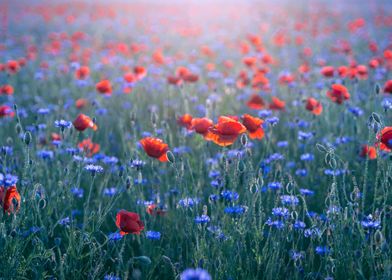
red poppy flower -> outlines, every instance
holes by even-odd
[[[255,57],[246,57],[242,59],[242,62],[248,67],[253,67],[257,62],[257,58]]]
[[[79,114],[77,118],[74,120],[73,124],[75,128],[79,131],[83,131],[88,128],[92,128],[95,132],[98,128],[96,124],[95,124],[91,118],[86,115],[82,114]]]
[[[334,75],[335,70],[334,67],[330,66],[324,66],[321,70],[321,74],[325,77],[333,77]]]
[[[120,233],[121,235],[125,235],[130,233],[139,235],[142,230],[144,229],[144,225],[142,221],[140,221],[140,218],[138,214],[133,212],[129,212],[125,210],[121,210],[117,213],[116,218],[116,226],[120,229]]]
[[[7,70],[9,74],[15,74],[20,70],[20,66],[19,62],[14,60],[10,60],[9,62],[8,60],[6,67],[7,65]]]
[[[10,107],[6,105],[2,105],[1,107],[0,105],[0,118],[2,117],[6,117],[6,116],[10,117],[14,117],[15,113],[12,111],[11,107]]]
[[[149,215],[154,216],[164,216],[166,214],[166,210],[154,204],[153,204],[146,206],[146,211]]]
[[[55,133],[51,133],[51,140],[54,141],[61,141],[61,136],[59,134]]]
[[[168,161],[167,152],[169,150],[168,145],[164,143],[161,139],[157,138],[149,137],[145,137],[147,138],[144,138],[139,141],[148,156],[155,158],[162,162],[166,162]]]
[[[197,74],[190,73],[186,75],[183,78],[184,81],[189,83],[193,83],[198,81],[199,77]]]
[[[109,95],[111,95],[112,91],[112,87],[110,81],[108,80],[102,80],[96,84],[96,89],[99,93]]]
[[[123,77],[124,79],[127,83],[133,83],[137,81],[135,80],[137,80],[135,76],[132,72],[129,72],[125,74],[124,75]]]
[[[349,71],[348,67],[346,66],[340,66],[338,69],[339,76],[343,78],[347,76]]]
[[[338,104],[342,104],[344,102],[342,101],[348,100],[350,99],[350,95],[346,87],[342,85],[338,84],[333,84],[331,90],[327,91],[327,96],[334,102]]]
[[[250,98],[247,102],[246,104],[250,109],[259,110],[264,108],[265,107],[265,103],[262,97],[261,97],[257,94],[252,94]]]
[[[306,108],[307,110],[312,112],[315,115],[320,115],[322,111],[323,108],[321,103],[315,99],[313,98],[308,98],[306,102]]]
[[[82,150],[87,155],[85,156],[90,157],[99,152],[100,148],[100,145],[96,143],[93,143],[90,138],[86,138],[88,139],[85,139],[81,142],[78,144],[78,148]]]
[[[378,60],[376,59],[371,59],[368,64],[370,68],[376,69],[375,68],[379,67],[380,64]]]
[[[385,151],[390,152],[392,149],[392,127],[384,127],[384,128],[380,133],[377,138],[379,139],[380,145],[380,149]]]
[[[80,68],[75,71],[75,75],[76,79],[80,80],[84,80],[85,79],[89,76],[90,72],[90,71],[89,67],[85,66],[81,66]]]
[[[208,140],[212,140],[209,137],[209,128],[213,126],[213,121],[205,117],[203,118],[193,118],[191,124],[191,128],[193,131],[194,129],[196,133],[203,135],[204,139],[210,141]]]
[[[77,99],[75,103],[76,108],[81,109],[85,107],[86,107],[87,103],[88,105],[88,100],[83,98],[79,98],[81,99]]]
[[[385,82],[384,87],[384,93],[388,93],[392,94],[392,80],[389,80]]]
[[[4,213],[9,213],[7,214],[15,213],[20,209],[20,205],[21,197],[17,190],[16,186],[13,186],[6,188],[4,186],[0,186],[0,204],[2,205]]]
[[[192,116],[189,114],[183,114],[185,115],[181,116],[177,119],[177,123],[181,126],[187,128],[189,130],[191,130],[192,122]]]
[[[285,102],[276,97],[272,97],[272,100],[270,104],[269,103],[269,108],[272,110],[284,110],[285,108]]]
[[[375,147],[366,145],[363,145],[360,154],[361,157],[367,157],[371,160],[376,159],[377,157],[377,152]]]
[[[209,138],[216,144],[220,146],[225,146],[232,145],[236,140],[238,136],[246,131],[246,127],[242,124],[240,122],[236,121],[229,117],[222,116],[218,118],[218,123],[212,127],[209,128]]]
[[[10,85],[7,84],[0,87],[0,94],[9,95],[7,96],[13,95],[14,91],[14,88]]]
[[[135,66],[134,69],[134,73],[136,77],[137,80],[140,80],[144,78],[147,74],[147,69],[142,66]]]
[[[356,67],[357,75],[358,78],[364,80],[362,79],[367,79],[368,77],[368,70],[366,66],[364,65],[359,65]]]
[[[167,82],[170,84],[174,85],[178,85],[182,84],[183,80],[180,77],[176,76],[168,76],[167,78]]]
[[[249,134],[249,137],[252,139],[262,139],[264,136],[264,131],[261,125],[265,122],[261,119],[256,117],[254,117],[248,114],[244,114],[242,117],[242,122],[243,124],[246,128]]]
[[[178,66],[180,67],[177,67],[175,74],[182,79],[184,79],[187,75],[191,74],[191,71],[187,68],[183,66]]]

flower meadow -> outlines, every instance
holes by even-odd
[[[2,1],[0,8],[0,279],[177,279],[181,280],[242,279],[392,279],[392,3],[388,1],[175,1]]]

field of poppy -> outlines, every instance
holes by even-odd
[[[0,279],[177,279],[182,280],[241,279],[392,279],[392,1],[261,1],[179,1],[119,1],[1,1],[0,6],[0,209]]]

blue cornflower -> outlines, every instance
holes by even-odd
[[[306,228],[306,224],[302,221],[296,220],[298,221],[295,221],[294,225],[293,225],[295,229],[304,229]]]
[[[228,201],[233,201],[238,200],[239,196],[240,195],[236,192],[228,190],[225,190],[221,192],[221,197],[224,199]]]
[[[275,125],[279,122],[279,118],[277,117],[269,117],[271,118],[267,118],[266,117],[265,122],[273,126]]]
[[[53,151],[47,150],[39,150],[41,151],[37,151],[37,156],[43,159],[53,159],[54,155]]]
[[[58,223],[63,226],[68,226],[71,222],[71,221],[70,217],[65,217],[67,218],[64,218],[60,220],[59,221]]]
[[[304,259],[302,258],[304,258],[304,254],[303,252],[299,252],[294,250],[290,250],[289,255],[290,253],[290,258],[294,260]]]
[[[213,194],[212,193],[209,197],[209,201],[213,202],[218,200],[219,199],[219,195]]]
[[[297,169],[295,172],[296,175],[302,177],[303,177],[307,176],[307,172],[308,173],[306,169]]]
[[[6,155],[12,155],[13,153],[13,148],[9,146],[2,146],[1,148],[1,152]]]
[[[147,231],[146,233],[146,237],[151,240],[159,240],[161,237],[161,233],[156,231]]]
[[[204,215],[204,214],[200,216],[197,216],[194,220],[196,224],[204,224],[209,222],[210,221],[210,217],[208,215]]]
[[[318,246],[315,248],[315,252],[319,255],[326,255],[330,254],[331,250],[328,246]]]
[[[102,159],[102,162],[106,164],[111,165],[118,163],[118,158],[113,156],[112,157],[106,156],[105,155]]]
[[[191,152],[191,148],[186,146],[179,146],[181,147],[177,147],[173,148],[173,153],[176,154],[180,154],[178,155],[185,154]]]
[[[106,196],[110,197],[114,196],[117,192],[117,188],[116,187],[112,187],[110,188],[106,188],[103,190],[103,194]]]
[[[392,110],[392,98],[386,98],[382,101],[381,105],[384,109],[385,111],[390,110]]]
[[[379,220],[375,220],[371,214],[367,216],[361,222],[362,227],[365,229],[377,229],[381,227],[381,222]]]
[[[209,173],[209,178],[216,178],[220,177],[221,174],[219,170],[211,170]]]
[[[181,273],[180,279],[183,280],[210,280],[212,279],[208,272],[206,270],[199,268],[194,269],[190,268],[187,269]]]
[[[241,206],[237,205],[239,206],[234,206],[226,207],[224,210],[225,213],[228,214],[239,215],[244,213],[246,209],[244,208],[246,207]]]
[[[272,189],[273,190],[278,190],[282,188],[283,187],[281,183],[279,182],[272,182],[268,183],[268,188]]]
[[[260,111],[259,111],[258,115],[260,118],[264,118],[263,119],[268,117],[271,116],[272,112],[271,110],[262,110]]]
[[[110,274],[109,275],[105,275],[103,280],[121,280],[121,278],[117,276]]]
[[[222,181],[220,180],[212,180],[210,183],[211,186],[215,188],[217,188],[221,186],[222,185]]]
[[[280,147],[288,147],[288,141],[279,141],[278,143],[277,141],[277,146]]]
[[[272,227],[274,227],[278,229],[282,229],[284,227],[284,223],[282,221],[278,220],[274,221],[270,219],[272,218],[268,218],[268,221],[267,219],[266,224]]]
[[[103,168],[102,166],[90,164],[86,166],[85,165],[84,169],[92,173],[102,173],[104,169]]]
[[[80,198],[82,198],[84,194],[84,189],[76,187],[72,187],[74,188],[71,188],[71,191],[74,196]]]
[[[135,159],[137,160],[133,160],[130,162],[130,166],[133,168],[139,168],[139,169],[143,167],[146,163],[144,161],[140,160],[139,160]]]
[[[5,186],[3,187],[8,187],[16,185],[18,181],[18,177],[14,175],[10,174],[6,174],[5,177],[1,172],[0,175],[0,185]]]
[[[304,153],[306,154],[302,154],[300,157],[301,160],[304,161],[310,161],[314,160],[314,155],[309,153]]]
[[[71,128],[72,126],[72,122],[63,120],[56,120],[55,123],[55,127],[62,128],[60,129]]]
[[[116,241],[121,240],[123,236],[118,232],[112,232],[114,233],[110,233],[108,236],[109,241]]]
[[[305,189],[301,189],[299,190],[302,195],[305,196],[310,196],[314,195],[314,191],[313,190]]]
[[[284,160],[284,155],[277,153],[273,153],[275,154],[270,155],[267,161],[273,161]]]
[[[362,115],[364,114],[362,113],[364,113],[362,109],[358,107],[350,107],[348,108],[349,112],[351,112],[354,116],[358,117]]]
[[[331,205],[333,206],[330,206],[327,210],[327,214],[338,214],[340,211],[341,210],[339,206]]]
[[[311,139],[313,137],[313,133],[312,132],[308,132],[298,131],[298,140],[303,141]]]
[[[296,196],[292,195],[282,195],[281,197],[280,195],[281,202],[285,205],[289,205],[293,206],[298,204],[299,203],[299,199]]]
[[[37,113],[41,115],[46,115],[50,113],[50,109],[48,108],[41,108],[37,110]]]
[[[199,203],[201,201],[197,198],[185,198],[183,199],[182,199],[177,203],[181,206],[185,208],[192,207]]]
[[[272,214],[275,216],[284,218],[288,218],[290,214],[289,210],[287,208],[283,207],[277,207],[272,209]]]
[[[305,237],[308,238],[317,238],[321,237],[321,233],[320,229],[316,228],[313,228],[309,229],[305,229],[304,234]]]

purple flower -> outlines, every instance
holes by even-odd
[[[206,270],[199,268],[194,269],[190,268],[187,269],[181,273],[180,279],[183,280],[210,280],[212,279],[208,272]]]

